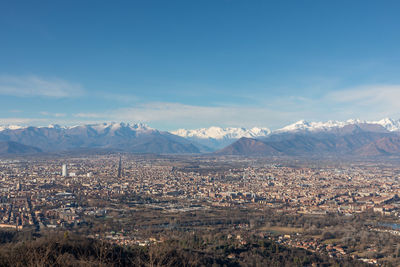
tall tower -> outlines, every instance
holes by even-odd
[[[64,164],[62,166],[62,175],[63,177],[67,177],[68,175],[67,166],[68,165]]]
[[[121,155],[119,159],[118,170],[118,178],[121,178],[122,174],[122,162]]]

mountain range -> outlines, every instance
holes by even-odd
[[[164,131],[159,131],[142,124],[108,123],[103,124],[81,125],[70,127],[61,127],[57,125],[53,125],[46,127],[20,127],[14,126],[2,127],[0,130],[0,141],[13,141],[28,146],[35,147],[43,151],[48,152],[67,151],[84,148],[97,149],[107,149],[138,153],[200,153],[199,148],[186,139]]]
[[[389,120],[382,120],[381,123],[374,123],[362,121],[349,121],[342,123],[309,123],[301,121],[273,132],[268,136],[255,139],[242,138],[221,150],[215,153],[225,155],[269,156],[305,156],[310,157],[333,156],[359,156],[363,157],[380,156],[400,155],[400,129],[397,127],[399,122],[387,123]]]
[[[82,149],[103,149],[139,153],[180,154],[213,153],[217,155],[274,156],[363,156],[400,155],[400,120],[385,119],[378,121],[347,120],[349,121],[308,122],[303,120],[276,130],[272,131],[267,128],[228,128],[214,127],[191,130],[181,129],[170,132],[154,129],[144,124],[108,123],[80,125],[68,127],[53,125],[45,127],[0,126],[0,154],[51,152],[68,151]]]
[[[180,136],[189,140],[196,144],[200,144],[206,147],[211,151],[220,149],[226,146],[243,137],[251,138],[255,138],[264,137],[268,136],[271,132],[268,128],[259,128],[255,127],[250,129],[242,128],[232,128],[211,127],[209,128],[204,128],[192,130],[180,129],[170,133]]]

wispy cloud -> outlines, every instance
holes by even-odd
[[[400,85],[370,85],[366,86],[362,86],[331,92],[326,95],[321,101],[324,102],[333,102],[343,114],[360,117],[365,117],[369,119],[378,119],[382,117],[390,117],[394,116],[396,117],[400,115]]]
[[[0,126],[10,125],[27,126],[45,126],[55,124],[66,126],[74,125],[87,124],[99,123],[106,122],[103,120],[79,119],[69,118],[63,116],[50,116],[42,118],[32,118],[16,117],[4,118],[0,118]]]
[[[400,85],[372,85],[368,86],[364,86],[341,90],[336,91],[328,93],[326,97],[331,99],[336,102],[342,102],[349,103],[366,106],[373,105],[385,105],[390,104],[390,106],[400,107],[400,101],[398,101],[400,94]]]
[[[84,93],[83,87],[79,84],[67,82],[67,81],[59,79],[46,79],[36,76],[32,75],[26,76],[20,76],[0,75],[0,95],[8,95],[20,97],[33,97],[37,96],[57,98],[73,97],[81,95]]]
[[[123,94],[115,93],[101,92],[97,92],[95,96],[104,99],[118,102],[123,103],[128,103],[137,102],[139,99],[140,98],[136,96],[131,94]]]
[[[180,103],[154,102],[110,111],[106,116],[98,116],[98,118],[111,118],[118,121],[141,121],[167,128],[188,127],[204,127],[213,125],[228,126],[242,126],[246,127],[257,126],[262,126],[275,129],[302,119],[314,121],[339,120],[346,120],[352,118],[358,118],[368,120],[374,120],[386,117],[399,118],[400,114],[400,85],[368,85],[329,92],[313,98],[297,96],[270,99],[267,105],[230,105],[206,106],[188,105]]]
[[[11,113],[22,113],[23,111],[19,109],[12,109],[8,111]]]
[[[179,128],[194,128],[214,126],[254,127],[253,126],[267,127],[273,130],[302,119],[312,121],[345,120],[352,118],[357,118],[367,120],[375,120],[387,117],[399,119],[400,113],[400,85],[376,85],[351,88],[333,91],[313,97],[304,97],[300,95],[295,95],[287,97],[277,97],[251,104],[241,104],[193,105],[175,102],[152,102],[131,104],[126,102],[125,107],[95,112],[91,110],[82,109],[74,114],[64,114],[62,108],[58,113],[40,112],[40,119],[25,119],[15,118],[5,119],[8,123],[39,125],[54,123],[64,125],[115,121],[113,122],[145,122],[156,128],[164,130],[173,130]],[[6,122],[0,120],[0,125]]]
[[[54,113],[43,111],[38,113],[44,116],[55,117],[65,117],[68,115],[65,113]]]
[[[73,115],[74,117],[79,118],[89,118],[93,119],[98,118],[102,118],[107,117],[107,115],[103,113],[87,113],[83,112],[81,113],[77,113]]]
[[[47,122],[47,119],[31,118],[21,118],[15,117],[13,118],[0,118],[0,125],[42,125],[42,124]]]

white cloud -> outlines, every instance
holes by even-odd
[[[44,116],[57,117],[65,117],[68,115],[65,113],[53,113],[49,112],[43,111],[38,113]]]
[[[310,121],[344,120],[358,118],[364,120],[378,120],[388,116],[399,120],[400,112],[400,85],[376,85],[370,86],[355,87],[326,93],[325,95],[306,98],[300,95],[268,99],[260,97],[259,101],[254,101],[255,105],[222,105],[208,106],[166,102],[150,102],[133,105],[126,104],[126,107],[98,112],[90,110],[78,110],[76,114],[64,114],[61,108],[59,113],[42,112],[41,115],[47,117],[39,119],[6,119],[10,122],[28,125],[44,125],[52,123],[64,125],[103,122],[144,122],[155,128],[166,130],[174,130],[178,128],[194,128],[216,126],[252,127],[256,126],[277,129],[302,119]],[[0,124],[4,124],[0,119]]]
[[[385,105],[389,104],[400,108],[400,103],[398,100],[400,96],[400,85],[375,85],[373,86],[367,86],[359,87],[331,92],[326,97],[331,99],[337,102],[350,102],[354,104],[363,105],[374,105],[381,104]]]
[[[0,125],[40,125],[43,123],[47,122],[47,119],[29,118],[0,118]]]
[[[355,117],[359,117],[367,119],[378,119],[384,117],[395,117],[396,120],[400,113],[400,85],[370,85],[368,86],[361,86],[332,92],[327,94],[321,101],[327,103],[332,102],[338,107],[337,109],[343,114],[347,114],[347,116]]]
[[[22,97],[31,97],[38,96],[58,98],[73,97],[77,96],[82,95],[84,91],[81,85],[73,83],[68,82],[60,79],[46,79],[36,76],[32,75],[28,76],[18,76],[0,75],[0,95],[8,95]]]
[[[101,118],[105,117],[105,114],[95,113],[87,113],[81,112],[83,113],[78,113],[73,115],[74,117],[81,118]]]

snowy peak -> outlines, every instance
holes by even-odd
[[[128,125],[131,129],[140,130],[154,130],[154,129],[143,123],[137,123],[130,125],[129,123]]]
[[[222,140],[223,139],[238,139],[244,137],[252,138],[259,137],[263,137],[269,135],[271,131],[267,128],[259,128],[255,127],[250,129],[242,128],[236,128],[230,127],[226,128],[216,127],[214,126],[209,128],[204,128],[191,130],[181,129],[170,132],[173,134],[183,137],[187,138],[210,139]]]
[[[142,123],[128,124],[130,123],[118,123],[112,122],[110,123],[87,124],[71,126],[66,126],[52,125],[36,127],[28,126],[17,126],[13,125],[7,126],[0,126],[0,132],[20,130],[39,129],[45,131],[53,131],[61,132],[75,136],[85,133],[86,135],[95,136],[95,135],[102,136],[123,136],[127,137],[132,136],[141,136],[155,133],[160,132]]]
[[[343,122],[339,121],[332,121],[332,120],[325,122],[309,122],[302,120],[284,127],[273,132],[276,133],[290,132],[305,131],[309,131],[313,132],[318,131],[326,131],[330,130],[334,128],[340,128],[344,127],[348,125],[361,124],[367,123],[368,122],[357,119],[351,119]]]
[[[50,124],[47,126],[38,126],[38,128],[43,128],[70,129],[80,127],[90,127],[94,129],[102,130],[108,128],[118,129],[123,128],[129,128],[135,130],[153,130],[153,128],[152,128],[147,125],[143,123],[135,123],[133,124],[121,122],[120,123],[112,122],[104,122],[106,123],[88,124],[83,124],[72,126],[61,126],[58,124]],[[13,130],[22,129],[30,127],[34,127],[35,126],[30,126],[10,125],[0,125],[0,129],[4,130],[5,129]]]
[[[0,131],[0,142],[5,141],[10,141],[29,146],[35,146],[46,152],[51,151],[66,151],[78,149],[102,149],[124,151],[136,153],[199,153],[200,149],[184,138],[172,135],[169,133],[156,130],[151,128],[144,124],[110,123],[102,123],[98,124],[91,124],[68,127],[61,127],[53,125],[42,127],[7,127],[7,130]]]
[[[15,130],[27,128],[28,127],[16,125],[3,125],[1,126],[0,127],[0,131],[9,130]]]
[[[286,126],[274,132],[285,132],[296,131],[305,130],[309,128],[310,128],[310,123],[304,120],[301,120]]]
[[[400,120],[395,121],[389,118],[385,118],[379,121],[371,122],[380,125],[389,131],[393,132],[396,131],[400,131]]]
[[[110,123],[92,124],[76,126],[72,127],[66,128],[67,130],[86,131],[94,132],[99,135],[121,135],[142,134],[146,134],[151,133],[157,131],[144,124],[140,123],[135,124],[123,123],[118,123],[112,122]]]
[[[275,133],[296,132],[304,131],[315,132],[328,131],[337,128],[342,128],[349,125],[367,125],[365,124],[382,126],[386,130],[391,132],[400,131],[400,120],[395,121],[388,118],[377,121],[368,121],[357,119],[352,119],[345,121],[338,121],[316,122],[309,122],[302,120],[284,127],[273,132]]]

